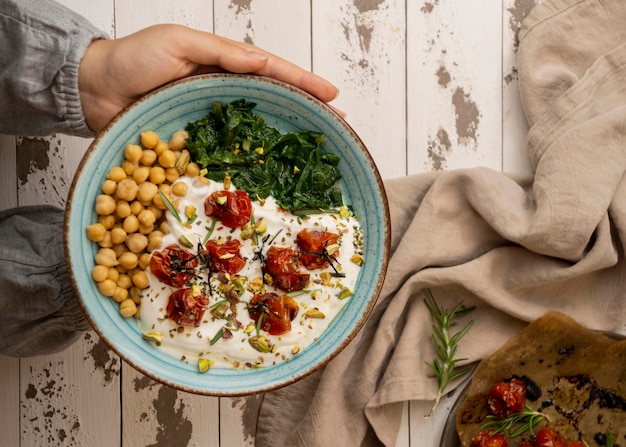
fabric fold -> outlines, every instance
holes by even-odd
[[[387,277],[376,307],[358,336],[325,368],[299,382],[263,396],[257,428],[257,445],[322,446],[393,446],[398,432],[403,401],[435,399],[437,382],[426,362],[436,357],[430,340],[432,320],[423,301],[429,288],[441,306],[450,309],[460,301],[477,309],[460,323],[473,319],[475,323],[459,344],[459,353],[470,363],[485,357],[548,309],[560,310],[591,329],[612,330],[626,323],[626,305],[624,244],[626,240],[626,86],[623,82],[626,64],[626,3],[617,1],[553,0],[536,6],[521,26],[519,56],[520,91],[530,127],[527,148],[535,175],[512,175],[481,168],[423,174],[386,181],[392,224],[392,250]]]

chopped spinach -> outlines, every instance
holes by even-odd
[[[207,171],[206,177],[222,182],[227,171],[234,184],[249,194],[253,200],[266,198],[271,194],[280,206],[296,214],[304,214],[330,210],[342,205],[342,192],[339,185],[340,173],[337,166],[340,160],[339,156],[322,151],[321,146],[325,139],[322,133],[304,130],[283,134],[278,130],[267,125],[263,117],[253,111],[256,104],[240,98],[229,103],[215,102],[211,111],[200,120],[188,123],[186,129],[189,135],[187,143],[192,159]]]

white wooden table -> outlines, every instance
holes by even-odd
[[[516,34],[522,17],[535,5],[533,0],[79,0],[61,0],[113,36],[120,37],[157,22],[176,22],[256,44],[331,79],[342,91],[335,105],[347,113],[347,119],[369,148],[384,179],[441,169],[482,166],[509,172],[525,172],[530,169],[524,149],[526,125],[519,101],[516,74]],[[124,363],[91,331],[72,347],[59,355],[20,359],[0,358],[0,446],[58,446],[243,446],[255,444],[249,413],[254,399],[205,397],[187,394],[153,382]],[[46,203],[63,206],[73,174],[90,141],[74,137],[20,138],[0,135],[0,209],[19,205]],[[446,399],[432,419],[423,419],[431,402],[407,402],[397,446],[436,447],[451,398]]]

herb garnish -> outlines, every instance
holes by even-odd
[[[429,311],[437,323],[432,325],[433,332],[432,339],[438,357],[431,362],[425,362],[436,374],[438,385],[438,393],[433,406],[429,412],[425,417],[428,418],[436,408],[449,382],[470,372],[472,368],[465,368],[457,371],[456,366],[458,362],[468,360],[465,358],[456,358],[459,340],[468,332],[473,323],[473,319],[462,329],[453,335],[450,333],[450,329],[459,323],[455,319],[467,315],[476,308],[474,307],[465,307],[461,301],[450,311],[438,305],[430,289],[427,289],[428,297],[423,300]]]
[[[187,124],[186,129],[188,133],[187,147],[194,161],[207,171],[206,178],[221,182],[227,173],[238,188],[245,191],[253,198],[265,199],[272,194],[280,206],[292,212],[332,209],[343,205],[342,192],[338,184],[340,173],[337,167],[340,160],[338,156],[321,150],[321,146],[325,139],[324,135],[317,132],[304,130],[289,132],[285,134],[267,124],[261,115],[252,111],[257,104],[241,99],[225,104],[215,102],[212,109],[204,118]]]
[[[533,427],[538,423],[544,419],[548,419],[546,415],[538,411],[533,410],[529,407],[525,406],[524,410],[512,414],[504,418],[499,417],[492,415],[486,417],[487,421],[480,427],[483,429],[490,429],[492,433],[502,433],[508,438],[513,438],[522,435],[524,432],[533,433]]]

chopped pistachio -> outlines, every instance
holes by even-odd
[[[348,218],[350,215],[351,214],[349,210],[344,206],[342,206],[339,211],[340,216],[343,218]]]
[[[351,258],[351,261],[355,264],[359,266],[362,266],[364,262],[364,260],[362,256],[358,254],[354,254]]]
[[[158,347],[162,341],[162,333],[158,332],[145,332],[147,333],[142,333],[142,338],[149,341],[155,342]]]
[[[327,254],[332,255],[338,251],[340,247],[340,245],[338,244],[331,244],[325,247],[325,249]]]
[[[251,322],[247,324],[243,331],[246,334],[250,334],[255,331],[256,327],[256,325],[252,322]]]
[[[217,204],[220,205],[225,205],[227,201],[227,197],[223,195],[219,195],[216,199]]]
[[[266,273],[265,273],[263,277],[264,282],[267,284],[271,286],[273,283],[273,278],[270,274]]]
[[[193,205],[186,205],[185,208],[184,212],[187,219],[191,220],[196,218],[197,217],[196,210],[197,210],[195,206]]]
[[[305,318],[316,319],[323,319],[326,317],[324,313],[317,308],[313,308],[313,309],[308,310],[304,315]]]
[[[255,278],[251,279],[249,283],[249,287],[252,291],[256,291],[256,292],[260,291],[263,287],[263,280],[260,276]]]
[[[198,359],[198,370],[200,373],[204,373],[208,372],[210,368],[214,365],[214,362],[208,359],[203,358],[199,358],[201,359]]]
[[[218,303],[218,306],[212,307],[210,311],[211,315],[218,319],[223,318],[227,311],[229,310],[230,306],[228,302],[225,301]]]
[[[245,226],[247,227],[243,228],[240,234],[241,239],[246,240],[251,238],[254,232],[254,228],[250,226]]]
[[[295,355],[300,352],[301,348],[299,344],[295,344],[297,345],[294,345],[291,351],[292,354]]]
[[[254,231],[258,234],[262,234],[266,232],[267,230],[267,223],[265,218],[264,217],[257,221],[254,225]]]
[[[194,245],[193,244],[185,235],[180,235],[178,239],[178,241],[180,244],[181,245],[188,248],[193,248]]]
[[[269,339],[264,336],[260,335],[249,337],[248,341],[252,347],[258,351],[263,353],[267,353],[272,352],[273,345]]]
[[[223,260],[227,259],[231,259],[235,257],[235,254],[233,253],[227,253],[222,255],[221,256],[220,254],[219,259],[223,259]]]
[[[190,154],[188,150],[182,150],[180,155],[175,164],[175,169],[178,171],[179,175],[183,175],[186,171],[188,165],[190,161]]]
[[[340,292],[338,296],[339,299],[345,299],[353,295],[353,293],[349,288],[345,287],[340,291]]]

